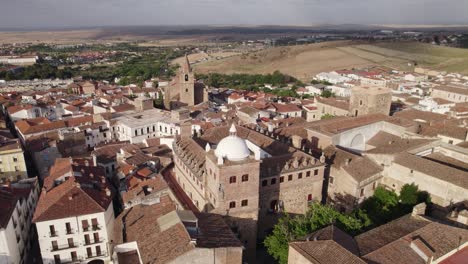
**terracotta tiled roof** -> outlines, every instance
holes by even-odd
[[[332,168],[341,169],[345,171],[358,182],[361,182],[383,171],[383,168],[374,162],[369,158],[364,156],[360,156],[344,150],[338,148],[334,146],[330,146],[324,149],[324,153],[327,159],[327,162],[331,164]]]
[[[32,185],[26,187],[22,187],[18,188],[14,186],[0,186],[0,229],[6,228],[11,218],[15,208],[19,199],[26,198],[28,197],[32,189]]]
[[[26,120],[22,120],[15,122],[15,125],[20,132],[24,135],[31,134],[53,130],[54,130],[67,127],[65,121],[57,121],[51,122],[44,118],[48,122],[43,122],[39,124],[34,124],[34,120],[30,119]]]
[[[332,106],[344,110],[349,110],[350,104],[349,106],[349,101],[340,100],[334,99],[336,98],[331,98],[317,97],[316,99],[317,103],[319,103]]]
[[[423,120],[427,122],[442,121],[448,119],[446,115],[435,113],[425,111],[421,111],[412,109],[410,109],[401,111],[395,113],[394,116],[399,118],[408,119],[412,121],[417,120]]]
[[[433,90],[439,90],[453,93],[465,95],[468,95],[468,89],[466,88],[457,87],[447,86],[437,86],[439,87],[434,87]]]
[[[242,244],[229,227],[225,222],[222,216],[218,214],[200,213],[194,213],[198,220],[198,224],[200,231],[196,238],[197,238],[197,242],[196,246],[203,248],[211,248],[234,247],[242,247]]]
[[[401,153],[396,156],[394,161],[395,163],[407,168],[412,169],[425,174],[453,184],[459,186],[463,188],[468,189],[468,172],[447,166],[418,156],[407,153]]]
[[[116,112],[122,112],[134,110],[136,108],[133,105],[129,104],[121,104],[117,106],[112,106],[112,109]]]
[[[130,241],[136,241],[138,245],[143,262],[157,264],[167,263],[194,248],[189,235],[184,226],[178,217],[172,221],[169,226],[162,230],[158,219],[171,213],[175,213],[176,207],[174,203],[169,196],[162,196],[159,203],[151,205],[137,205],[125,210],[117,217],[115,227],[115,239],[116,243],[122,243]],[[123,236],[123,226],[125,222],[125,236]]]
[[[90,115],[86,116],[67,119],[65,121],[67,125],[67,127],[75,127],[87,124],[89,124],[93,123],[93,117]]]
[[[423,126],[419,134],[427,136],[437,137],[437,135],[441,135],[453,138],[459,139],[464,141],[466,139],[468,131],[468,128],[464,127],[457,126],[449,124],[445,124],[441,123],[443,124],[437,124],[425,126]]]
[[[366,255],[395,241],[431,223],[430,221],[424,218],[418,216],[414,217],[410,215],[406,215],[386,224],[382,225],[355,237],[355,239],[358,244],[359,249],[361,256]]]
[[[142,180],[137,178],[133,176],[129,176],[127,179],[127,191],[122,193],[122,199],[124,203],[126,203],[138,197],[143,197],[146,195],[144,189],[147,188],[152,188],[152,193],[158,192],[169,188],[166,181],[159,175],[152,179],[146,179]]]
[[[355,117],[337,117],[330,119],[321,120],[309,123],[305,125],[306,128],[312,130],[325,134],[332,135],[358,127],[375,123],[389,120],[388,116],[381,114],[369,114],[371,115],[366,115]]]
[[[384,264],[397,263],[419,263],[423,264],[427,262],[410,247],[413,242],[420,250],[431,256],[436,260],[462,245],[468,241],[468,230],[451,226],[436,222],[429,221],[425,224],[419,226],[410,224],[413,228],[406,229],[406,233],[402,232],[394,233],[394,230],[401,230],[408,224],[410,216],[404,221],[400,221],[398,226],[392,223],[399,220],[393,221],[383,227],[377,227],[375,232],[371,235],[375,236],[369,242],[375,241],[376,236],[382,236],[378,239],[393,238],[387,240],[388,243],[371,251],[366,254],[363,254],[362,258],[371,263],[380,263]],[[365,236],[360,235],[361,239],[357,240],[362,242]],[[393,228],[387,228],[389,224]],[[373,231],[372,230],[362,235]]]
[[[400,153],[417,147],[428,143],[434,141],[429,139],[404,139],[400,137],[381,131],[373,137],[367,141],[367,144],[375,147],[376,148],[366,151],[366,153],[375,154],[391,154]]]
[[[321,264],[330,264],[334,263],[351,264],[362,264],[367,263],[358,257],[357,257],[334,241],[332,240],[321,240],[317,241],[313,241],[295,242],[290,243],[290,247],[294,248],[295,250],[305,258],[311,262],[308,263]]]
[[[67,158],[57,160],[50,170],[50,175],[44,179],[44,186],[33,219],[34,222],[38,222],[75,216],[101,212],[105,212],[112,201],[112,197],[109,186],[105,178],[104,170],[100,167],[77,165],[71,164],[72,160]]]
[[[275,107],[276,111],[276,112],[283,113],[294,112],[298,112],[302,110],[296,105],[294,104],[283,104],[273,103],[272,105]]]
[[[29,105],[16,105],[8,107],[7,110],[9,114],[13,114],[22,110],[28,110],[33,108],[33,106],[28,104]]]

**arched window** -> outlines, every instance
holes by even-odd
[[[278,209],[277,204],[278,206],[278,204],[277,200],[272,200],[270,203],[270,210],[273,210],[271,211],[276,212]]]
[[[244,174],[243,176],[242,174],[242,182],[244,182],[248,181],[248,174]]]
[[[229,204],[229,208],[235,208],[236,206],[236,202],[235,201],[231,201]]]
[[[236,183],[236,176],[231,176],[229,179],[229,183],[232,183],[230,184],[235,183]]]

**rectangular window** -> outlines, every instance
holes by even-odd
[[[13,157],[13,162],[17,162],[19,160],[15,157]]]
[[[272,178],[271,181],[271,185],[277,184],[276,183],[276,178]]]
[[[293,176],[292,175],[291,173],[289,176],[288,174],[288,181],[292,181]]]
[[[87,254],[88,257],[92,257],[92,251],[91,247],[87,247],[89,248],[86,248]]]
[[[97,256],[101,256],[102,252],[101,254],[101,250],[100,246],[96,246],[96,254]]]
[[[93,230],[97,230],[99,229],[98,224],[97,218],[92,218],[94,219],[91,219]]]
[[[320,170],[316,169],[314,171],[314,176],[317,176],[319,171]]]
[[[232,183],[230,184],[235,183],[236,183],[236,176],[231,176],[229,179],[229,183]]]
[[[82,227],[84,231],[88,231],[89,227],[89,224],[87,220],[82,220]]]
[[[302,179],[303,175],[302,171],[301,173],[298,174],[298,179]]]
[[[58,255],[54,255],[54,263],[56,264],[60,264],[61,263],[60,256],[61,255],[56,254]]]
[[[248,174],[244,174],[243,176],[242,174],[242,182],[244,182],[248,181]]]
[[[50,225],[49,227],[50,231],[50,236],[52,237],[56,236],[56,233],[54,225]]]
[[[375,190],[376,188],[377,182],[374,182],[373,185],[372,189]]]
[[[84,236],[85,242],[85,244],[88,245],[92,242],[90,242],[90,238],[89,234],[87,234]]]
[[[57,241],[53,241],[51,242],[52,246],[52,250],[58,250],[58,245]]]
[[[73,238],[68,238],[67,241],[68,241],[68,245],[70,248],[74,247],[74,243]]]
[[[99,233],[93,233],[94,242],[97,243],[99,242]]]
[[[241,203],[242,208],[243,207],[248,206],[248,200],[242,200]]]
[[[66,225],[66,230],[67,234],[71,234],[72,233],[71,226],[69,222],[67,222]]]
[[[267,186],[267,180],[263,180],[262,183],[263,188],[264,187]]]
[[[71,257],[72,261],[77,261],[78,260],[77,255],[78,254],[74,251],[72,252],[71,253]]]
[[[284,176],[281,176],[280,179],[280,183],[283,183],[284,181]]]
[[[363,197],[364,195],[364,188],[361,188],[360,193],[360,197]]]
[[[332,184],[334,183],[334,178],[330,176],[329,179],[329,183]]]

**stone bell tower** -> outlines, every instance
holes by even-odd
[[[195,105],[195,77],[190,65],[189,60],[187,55],[186,54],[184,63],[181,68],[181,71],[178,77],[180,98],[180,102],[187,105],[187,106],[191,106]]]

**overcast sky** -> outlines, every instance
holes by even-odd
[[[0,27],[40,27],[124,25],[236,25],[305,25],[329,23],[334,24],[468,24],[468,0],[0,0]]]

